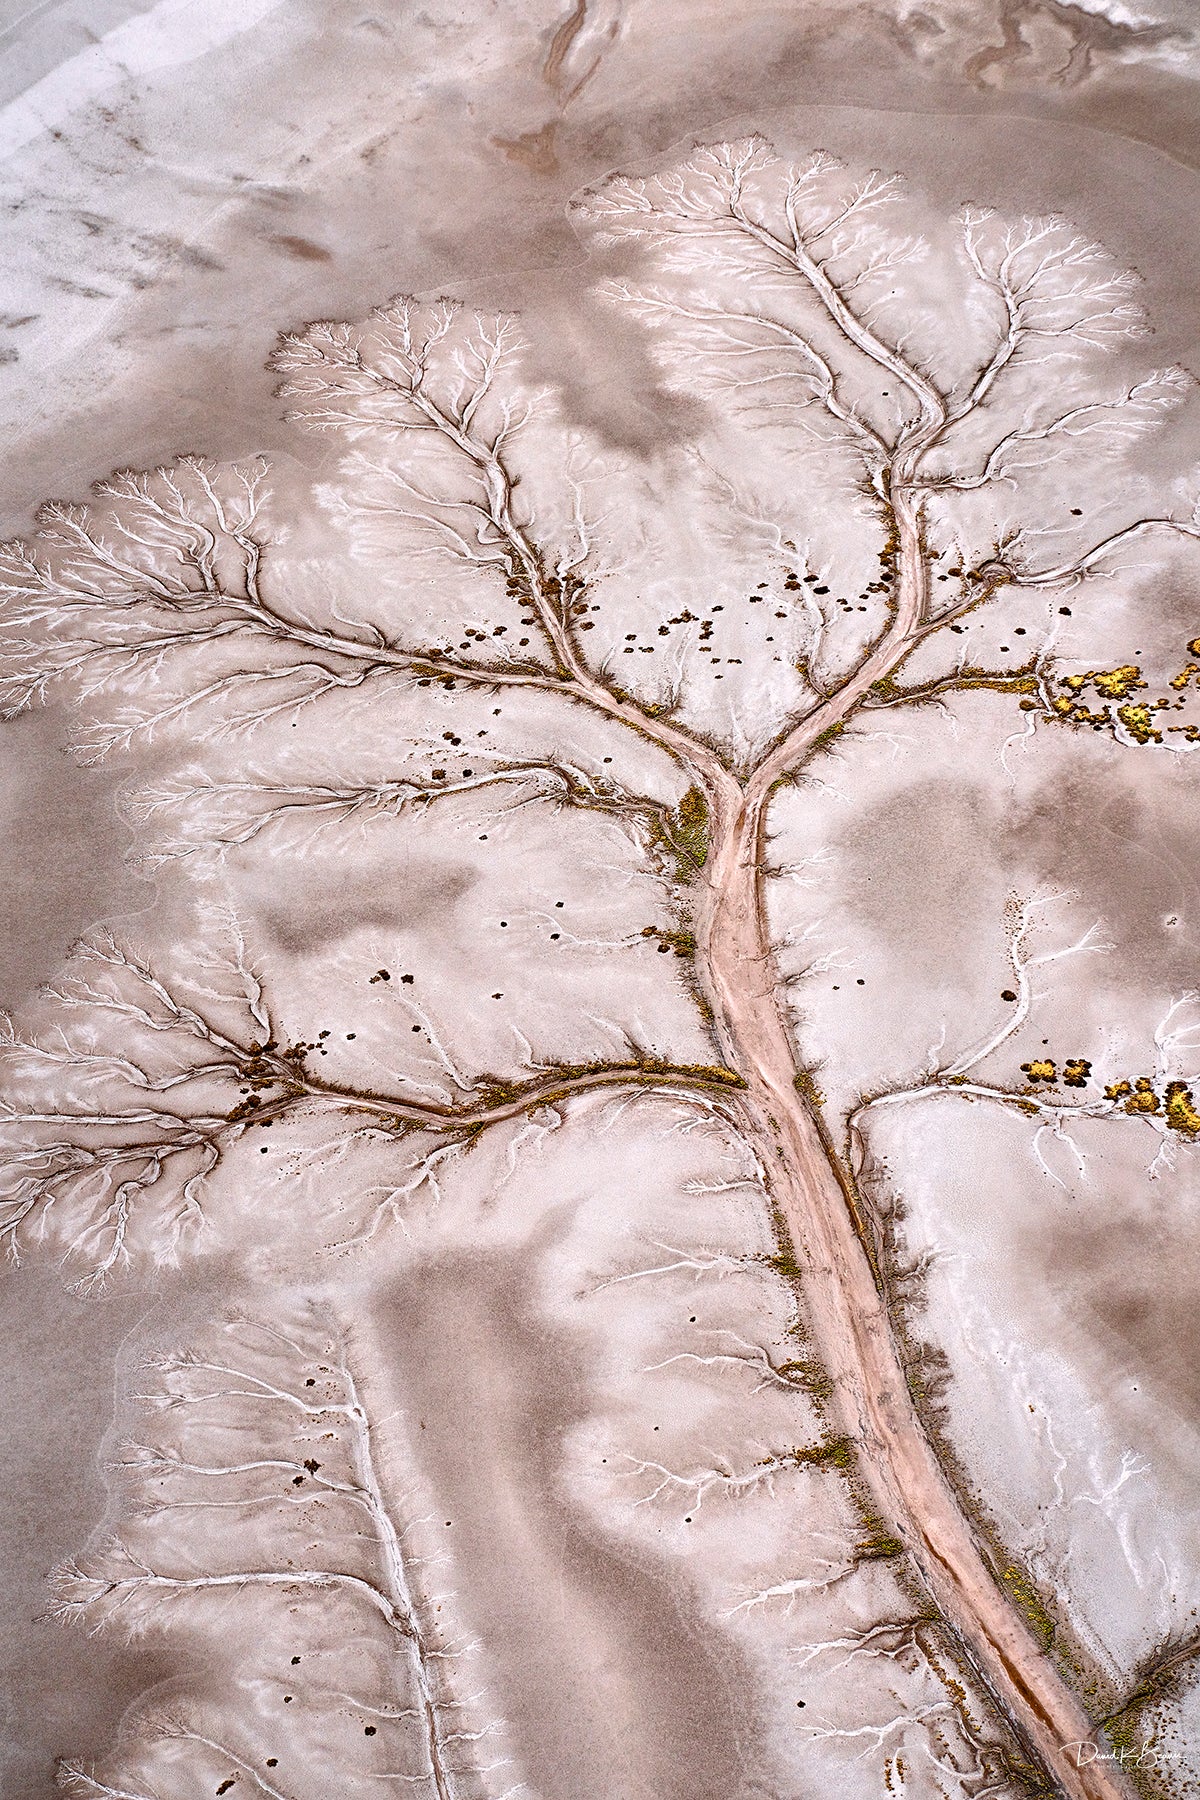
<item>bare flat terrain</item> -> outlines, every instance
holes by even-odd
[[[5,1794],[106,1800],[362,1800],[384,1792],[463,1800],[1182,1800],[1199,1782],[1194,1218],[1200,1153],[1200,920],[1191,803],[1200,733],[1200,331],[1194,249],[1196,32],[1189,14],[1030,4],[709,9],[689,4],[431,7],[402,21],[336,0],[63,4],[0,20],[0,142],[11,219],[0,410],[13,441],[0,560],[0,687],[10,854],[0,1070],[0,1222],[9,1323]]]

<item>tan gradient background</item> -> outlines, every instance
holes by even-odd
[[[1140,270],[1160,333],[1154,359],[1200,362],[1196,216],[1200,176],[1194,8],[1185,0],[1157,9],[1158,23],[1136,30],[1062,0],[707,5],[691,0],[602,5],[400,4],[318,0],[259,6],[259,23],[177,63],[128,56],[150,7],[125,0],[68,0],[27,11],[17,2],[0,10],[0,95],[16,107],[0,179],[7,306],[0,322],[4,529],[21,532],[42,498],[78,495],[114,465],[143,465],[188,449],[223,458],[264,449],[315,460],[321,449],[284,428],[264,364],[276,330],[324,315],[353,317],[394,291],[450,291],[523,306],[539,321],[546,372],[562,380],[582,420],[646,457],[687,423],[656,394],[653,374],[580,297],[589,275],[564,210],[571,192],[617,165],[651,164],[681,141],[758,129],[903,170],[936,199],[1067,212]],[[46,1800],[51,1753],[91,1749],[153,1672],[152,1652],[128,1653],[36,1625],[44,1567],[80,1544],[103,1507],[94,1457],[109,1422],[117,1352],[170,1292],[129,1291],[100,1304],[69,1299],[51,1271],[4,1280],[6,1506],[0,1512],[0,1658],[9,1704],[7,1800]],[[127,837],[115,807],[120,771],[80,771],[63,752],[63,720],[50,711],[2,728],[5,868],[0,909],[0,1003],[16,1008],[87,926],[154,906],[155,890],[122,866]],[[1114,1300],[1104,1330],[1137,1333],[1141,1315]],[[20,96],[31,97],[41,122],[31,134]],[[109,63],[96,40],[124,30]],[[1186,856],[1164,835],[1164,869]],[[1113,880],[1117,863],[1100,853],[1100,877]],[[903,870],[904,846],[882,848]],[[1109,813],[1122,841],[1119,797]]]

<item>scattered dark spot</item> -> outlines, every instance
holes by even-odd
[[[1001,991],[1001,999],[1008,1002],[1015,1002],[1017,999],[1017,994],[1012,990],[1006,989]]]
[[[103,290],[59,277],[52,277],[48,284],[68,294],[83,298],[94,299],[110,299],[114,297]]]
[[[199,247],[185,244],[181,245],[170,245],[171,253],[181,262],[192,268],[207,272],[222,272],[227,266],[217,258]]]

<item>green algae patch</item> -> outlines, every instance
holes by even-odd
[[[669,812],[656,814],[651,821],[651,837],[675,859],[677,880],[688,882],[705,866],[709,851],[709,813],[707,801],[700,788],[693,784],[685,793],[677,807]]]
[[[856,1466],[856,1457],[852,1441],[847,1436],[830,1436],[816,1444],[793,1450],[791,1456],[796,1466],[829,1470],[849,1471]]]
[[[1047,1650],[1053,1645],[1057,1630],[1056,1622],[1047,1609],[1035,1585],[1026,1573],[1014,1564],[1010,1564],[1001,1573],[1001,1582],[1012,1601]]]

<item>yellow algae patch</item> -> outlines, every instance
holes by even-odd
[[[1194,681],[1200,688],[1200,662],[1190,660],[1162,683],[1169,691],[1154,700],[1132,700],[1133,694],[1148,687],[1139,664],[1122,664],[1106,670],[1090,670],[1057,677],[1061,692],[1049,703],[1051,714],[1062,722],[1113,731],[1118,725],[1139,746],[1163,744],[1165,730],[1156,723],[1156,716],[1162,711],[1183,709],[1186,700],[1172,698],[1172,693],[1182,696]],[[1188,743],[1200,742],[1200,725],[1187,721],[1164,727],[1171,732],[1183,735]],[[1089,687],[1104,699],[1124,702],[1114,711],[1109,705],[1092,712],[1083,697]],[[1186,646],[1190,655],[1200,658],[1200,638],[1194,639]]]
[[[1196,1110],[1191,1089],[1183,1081],[1171,1081],[1166,1086],[1166,1122],[1173,1129],[1193,1136],[1200,1131],[1200,1113]]]
[[[1118,699],[1125,699],[1133,692],[1148,685],[1140,678],[1140,668],[1136,665],[1124,665],[1109,671],[1093,672],[1090,677],[1099,693],[1107,698]]]
[[[1154,711],[1147,703],[1122,705],[1117,710],[1117,716],[1131,736],[1140,744],[1151,742],[1162,743],[1162,734],[1153,723]]]
[[[1090,684],[1094,684],[1098,693],[1109,699],[1127,699],[1130,694],[1148,685],[1141,678],[1140,665],[1120,665],[1112,670],[1093,670],[1064,677],[1062,684],[1070,693],[1078,695]]]
[[[708,854],[708,812],[707,803],[701,790],[693,785],[687,790],[678,807],[676,817],[676,837],[687,853],[698,866],[703,866]]]
[[[1048,1649],[1056,1634],[1056,1624],[1041,1598],[1035,1586],[1023,1570],[1015,1566],[1010,1566],[1002,1572],[1001,1579],[1011,1598]]]
[[[707,803],[701,789],[691,785],[677,807],[663,819],[655,817],[651,822],[651,832],[655,842],[665,847],[675,858],[677,878],[685,883],[692,879],[707,859],[709,844]]]
[[[1133,1092],[1124,1100],[1124,1110],[1131,1114],[1158,1114],[1162,1108],[1159,1098],[1154,1092],[1150,1078],[1142,1077],[1135,1080]]]
[[[1200,1136],[1200,1112],[1196,1107],[1192,1090],[1185,1081],[1177,1079],[1166,1082],[1162,1098],[1155,1091],[1150,1077],[1139,1077],[1132,1084],[1125,1079],[1105,1087],[1105,1098],[1123,1103],[1123,1110],[1132,1115],[1163,1115],[1168,1128],[1190,1137]]]

